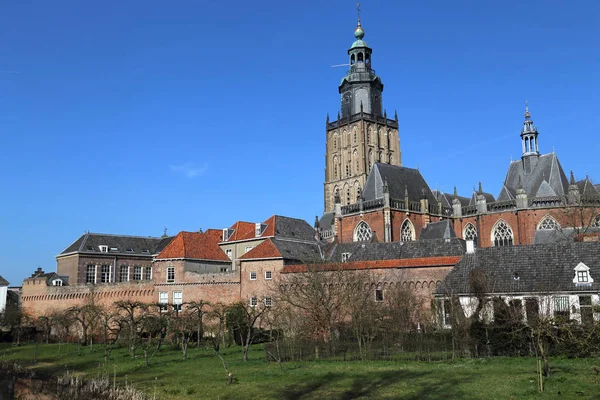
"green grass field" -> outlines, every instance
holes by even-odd
[[[395,361],[361,362],[325,361],[284,363],[281,370],[278,364],[265,361],[262,346],[253,346],[248,363],[241,361],[241,349],[237,347],[225,348],[222,353],[237,380],[229,387],[221,361],[210,350],[202,348],[190,348],[189,359],[184,361],[180,352],[166,347],[155,355],[149,367],[145,366],[142,353],[133,361],[125,349],[115,349],[110,360],[105,364],[102,346],[95,346],[93,352],[82,346],[80,356],[76,345],[62,345],[51,344],[36,347],[32,345],[17,347],[6,345],[0,346],[0,359],[18,362],[44,374],[60,374],[68,370],[93,378],[100,375],[109,376],[112,381],[115,370],[118,384],[128,383],[158,399],[600,399],[600,377],[594,373],[591,366],[600,365],[599,359],[573,359],[557,358],[551,359],[552,376],[546,380],[545,394],[538,394],[534,358],[509,358],[465,359],[437,362]]]

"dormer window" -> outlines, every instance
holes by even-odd
[[[110,250],[112,252],[117,252],[118,250],[118,248],[116,247],[111,247]]]
[[[342,253],[342,262],[346,262],[350,259],[351,255],[351,253],[349,252],[346,252]]]
[[[126,252],[128,252],[130,253],[134,251],[133,248],[128,248],[127,247]]]
[[[150,252],[148,249],[144,249],[143,251],[142,249],[142,253],[147,254],[151,253]]]
[[[63,281],[60,279],[55,279],[52,281],[52,285],[55,286],[63,286]]]
[[[255,223],[255,237],[260,237],[263,233],[265,227],[266,226],[261,223]]]
[[[229,229],[225,228],[224,230],[223,228],[223,241],[228,241],[229,239]]]
[[[589,267],[581,262],[574,268],[575,275],[573,279],[573,283],[577,286],[581,285],[582,286],[587,286],[591,285],[594,281],[589,271]]]
[[[106,252],[104,253],[108,252],[108,246],[106,245],[99,245],[99,250],[102,252]]]

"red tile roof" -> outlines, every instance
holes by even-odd
[[[156,259],[180,258],[229,261],[228,256],[223,252],[210,234],[194,232],[185,232],[181,231],[159,254]]]
[[[282,255],[274,244],[271,239],[267,239],[240,257],[240,259],[246,260],[250,259],[273,258],[282,258]]]
[[[238,221],[229,229],[235,230],[234,231],[229,238],[228,241],[234,241],[241,240],[250,239],[255,237],[255,224],[250,222]]]
[[[264,220],[263,224],[267,225],[264,231],[261,236],[264,237],[275,236],[276,215],[273,215],[265,221]]]
[[[388,260],[382,260],[362,261],[339,263],[320,264],[324,270],[333,270],[341,267],[341,268],[350,270],[371,269],[400,268],[423,267],[429,267],[452,266],[456,265],[463,256],[442,256],[440,257],[431,257],[404,259]],[[282,273],[294,273],[307,271],[307,265],[288,265],[283,268]]]
[[[212,237],[215,242],[218,243],[222,241],[222,230],[216,229],[207,229],[205,233]]]

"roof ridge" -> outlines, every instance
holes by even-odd
[[[87,232],[87,236],[94,236],[92,235],[101,236],[124,237],[138,238],[151,239],[165,239],[161,237],[147,236],[135,235],[115,234],[103,233]],[[171,236],[169,237],[173,237],[175,236]]]
[[[89,231],[85,233],[85,236],[81,243],[79,248],[78,251],[82,251],[83,248],[89,236]]]

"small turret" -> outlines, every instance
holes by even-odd
[[[536,127],[531,119],[531,115],[528,108],[528,102],[526,102],[526,107],[524,124],[521,132],[522,144],[523,157],[532,155],[539,156],[538,139],[538,132]]]
[[[568,189],[568,200],[569,204],[579,204],[581,199],[581,194],[575,180],[574,176],[573,171],[570,171],[570,183]]]
[[[456,186],[454,186],[453,200],[452,202],[453,216],[456,217],[462,217],[462,205],[458,197],[457,190]]]
[[[487,201],[485,195],[483,194],[482,185],[480,181],[479,184],[479,188],[476,199],[476,205],[477,211],[479,214],[483,214],[487,213]]]

